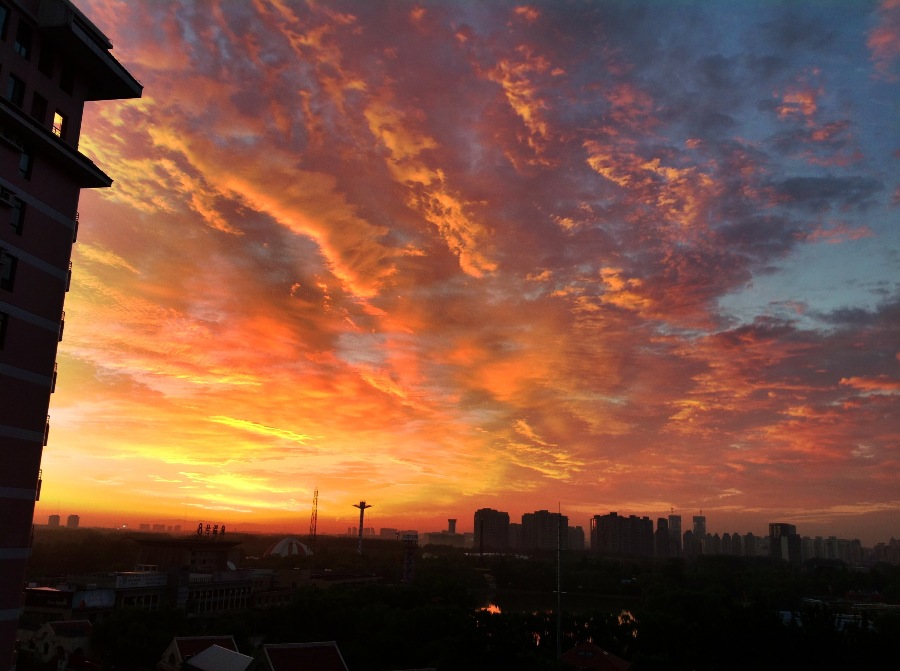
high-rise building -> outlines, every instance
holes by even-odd
[[[583,527],[579,526],[569,526],[567,531],[568,541],[568,550],[579,552],[585,550],[585,535]]]
[[[60,527],[60,515],[56,514],[51,514],[48,519],[48,527]]]
[[[703,514],[699,515],[693,516],[693,525],[692,529],[693,533],[694,554],[702,554],[706,552],[707,542],[706,518]]]
[[[553,513],[546,510],[542,510],[532,513],[526,513],[522,515],[522,536],[521,547],[526,550],[555,550],[559,547],[563,549],[568,549],[568,517],[557,513]]]
[[[509,513],[487,508],[475,510],[474,518],[475,550],[481,552],[503,551],[509,548],[510,534]]]
[[[71,529],[75,529],[79,527],[80,523],[80,516],[75,514],[67,516],[67,520],[66,527]]]
[[[705,538],[707,534],[706,523],[706,517],[703,515],[693,516],[693,525],[692,530],[695,537],[701,537]]]
[[[801,537],[797,533],[795,525],[787,523],[769,523],[769,549],[770,557],[786,561],[796,564],[801,563],[802,551],[802,546]]]
[[[651,557],[654,553],[653,523],[649,517],[639,517],[632,515],[628,517],[619,516],[615,511],[603,516],[597,515],[591,519],[591,548],[594,554]]]
[[[666,558],[671,556],[671,544],[668,526],[668,518],[658,518],[656,531],[654,535],[655,553],[656,557],[661,558]]]
[[[63,336],[65,295],[69,285],[71,252],[78,225],[78,201],[81,188],[109,187],[113,180],[78,150],[85,101],[140,97],[142,87],[111,54],[112,43],[68,0],[21,0],[0,3],[0,216],[8,222],[0,226],[0,468],[0,507],[3,511],[3,531],[0,535],[0,670],[12,666],[26,561],[30,553],[34,506],[40,491],[40,467],[43,448],[48,444],[50,396],[54,389],[56,351]]]
[[[668,517],[668,524],[670,539],[671,556],[680,556],[682,548],[682,520],[681,515],[670,514]]]

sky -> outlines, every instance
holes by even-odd
[[[519,516],[540,509],[558,510],[586,529],[594,514],[706,516],[710,532],[766,533],[768,521],[792,522],[802,535],[837,535],[874,544],[900,532],[900,0],[876,2],[297,2],[286,0],[207,2],[79,0],[77,4],[114,43],[113,53],[144,86],[141,100],[87,103],[79,148],[115,180],[111,188],[83,192],[74,263],[38,516],[79,513],[83,524],[222,523],[235,530],[276,529],[306,534],[317,489],[319,533],[337,533],[357,524],[359,500],[368,502],[366,526],[439,531],[453,518],[470,531],[474,510],[489,506]]]

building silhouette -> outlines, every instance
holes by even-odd
[[[508,513],[488,508],[484,508],[475,511],[474,518],[475,550],[479,552],[489,552],[504,551],[510,548],[510,522]]]
[[[702,554],[706,552],[707,542],[707,537],[706,518],[703,514],[693,516],[693,528],[692,526],[694,549],[693,548],[694,554]]]
[[[797,533],[795,525],[786,523],[769,523],[769,553],[772,558],[789,562],[798,565],[801,561],[801,555],[802,545],[800,536]]]
[[[670,514],[668,517],[668,525],[670,540],[670,552],[671,556],[680,556],[682,553],[682,520],[681,515]]]
[[[533,513],[526,513],[522,515],[521,527],[522,531],[521,548],[525,550],[545,550],[568,549],[569,545],[568,528],[568,517],[557,513],[553,513],[546,510],[540,510]]]
[[[647,557],[654,557],[654,540],[653,521],[648,517],[638,517],[634,515],[627,517],[619,516],[615,511],[605,515],[596,515],[591,520],[591,548],[595,554]]]
[[[67,517],[66,527],[70,529],[75,529],[79,527],[80,523],[80,516],[72,514]]]
[[[657,521],[657,528],[654,533],[655,555],[660,558],[666,558],[671,556],[671,542],[668,524],[668,519],[660,517]]]
[[[85,101],[140,97],[142,87],[111,54],[112,43],[68,0],[24,0],[0,3],[0,216],[9,223],[0,226],[0,454],[4,455],[0,475],[0,504],[4,517],[0,541],[0,669],[11,668],[26,564],[30,552],[34,506],[40,494],[42,449],[48,444],[50,426],[49,403],[55,384],[55,358],[64,330],[64,298],[69,286],[71,249],[77,235],[79,194],[82,188],[110,187],[112,179],[77,150]]]

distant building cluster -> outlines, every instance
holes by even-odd
[[[78,528],[80,524],[80,516],[74,514],[68,516],[66,523],[66,528]],[[60,527],[61,519],[60,515],[54,514],[49,516],[48,522],[48,526],[54,528]]]
[[[570,527],[567,516],[543,510],[523,514],[520,523],[511,522],[509,513],[487,508],[474,511],[474,549],[479,552],[520,551],[524,552],[557,550],[583,550],[585,545],[584,531],[582,527]]]
[[[751,533],[708,533],[706,525],[706,517],[702,515],[693,516],[691,529],[682,532],[682,516],[674,514],[657,519],[655,531],[651,518],[632,515],[625,517],[612,512],[605,515],[596,515],[591,520],[590,543],[593,554],[659,558],[680,557],[697,557],[703,555],[762,556],[797,564],[813,559],[836,560],[859,566],[881,561],[900,563],[900,542],[892,539],[889,544],[882,543],[871,549],[864,548],[858,539],[848,540],[835,537],[800,537],[794,524],[779,522],[769,524],[768,536],[758,536]]]

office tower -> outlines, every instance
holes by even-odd
[[[49,404],[55,383],[55,360],[64,325],[63,305],[70,278],[70,258],[77,231],[79,190],[111,186],[112,180],[78,150],[85,101],[140,97],[142,87],[110,54],[111,42],[68,0],[31,0],[0,3],[0,217],[7,222],[0,225],[0,458],[0,506],[4,517],[0,543],[0,669],[11,668],[26,562],[30,552],[34,506],[40,492],[41,455],[50,434]]]
[[[509,548],[510,530],[509,513],[487,508],[476,510],[474,516],[475,550],[479,552],[489,552],[502,551]]]
[[[672,514],[668,516],[668,526],[669,530],[672,556],[680,556],[682,548],[682,520],[681,515]]]

